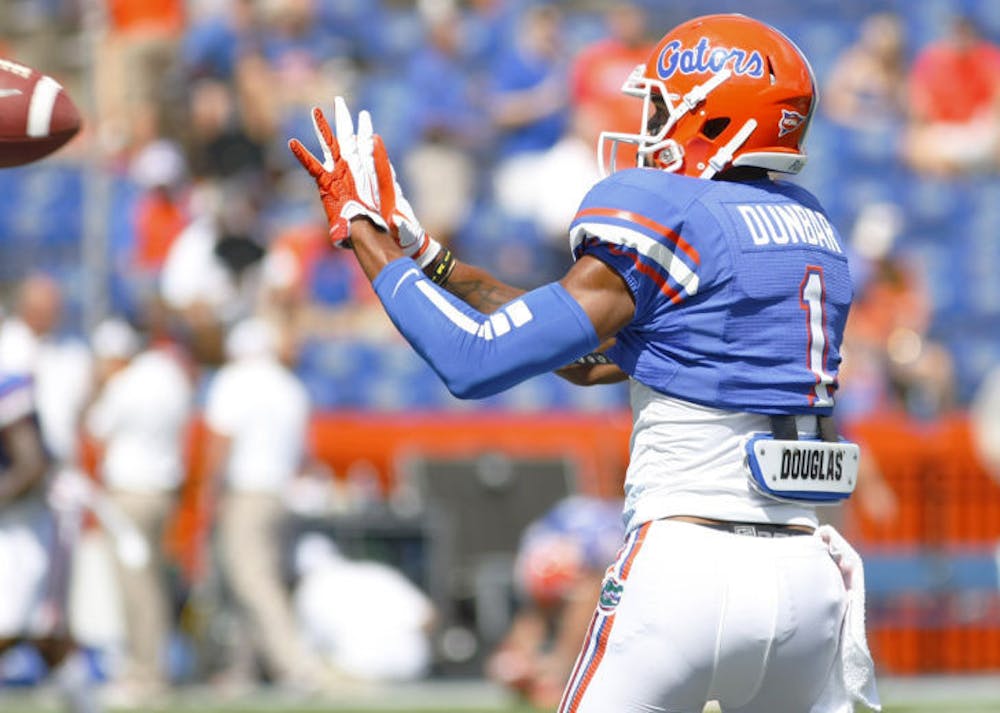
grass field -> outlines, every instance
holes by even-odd
[[[891,706],[883,708],[883,713],[954,713],[999,713],[1000,703],[993,704],[969,705],[955,702],[950,704],[937,703],[919,707],[899,707]],[[406,713],[540,713],[539,709],[524,707],[511,707],[498,712],[498,709],[464,709],[444,712],[440,709],[428,709],[412,710],[406,709]],[[400,713],[401,709],[377,709],[373,708],[353,709],[322,709],[347,713]],[[242,713],[246,711],[255,713],[261,709],[246,709],[232,708],[210,709],[198,708],[199,713]],[[269,713],[316,713],[318,709],[269,709]],[[190,713],[193,709],[185,708],[183,709],[169,709],[163,713]],[[31,710],[24,713],[42,713],[42,711]]]
[[[342,713],[539,713],[539,709],[516,705],[504,708],[419,708],[341,707],[335,704],[304,707],[264,707],[253,704],[235,704],[223,707],[185,706],[164,708],[148,707],[129,709],[113,708],[110,713],[191,713],[275,713],[316,713],[323,711]],[[882,709],[884,713],[1000,713],[1000,699],[996,702],[968,703],[956,701],[938,701],[921,705],[887,706]],[[54,703],[44,703],[24,701],[19,705],[0,696],[0,709],[7,713],[63,713],[63,709]]]
[[[430,682],[380,689],[354,690],[339,696],[322,699],[294,699],[266,689],[234,696],[223,696],[216,690],[205,688],[184,688],[167,700],[145,702],[141,707],[110,707],[109,713],[255,713],[318,713],[322,711],[333,713],[542,713],[537,709],[519,704],[494,686],[478,681],[460,682]],[[1000,713],[1000,677],[979,677],[893,679],[879,682],[886,713]],[[0,710],[4,713],[64,713],[52,691],[0,691]]]

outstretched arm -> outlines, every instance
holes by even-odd
[[[476,309],[490,315],[502,306],[525,292],[524,290],[505,284],[481,268],[456,261],[451,277],[443,284],[444,288]],[[584,386],[613,383],[627,379],[627,375],[617,365],[603,357],[603,351],[613,344],[613,339],[604,340],[596,351],[556,370],[556,374],[572,383]],[[433,265],[424,270],[430,276]]]
[[[585,256],[576,263],[561,281],[527,292],[505,285],[476,267],[466,273],[477,286],[474,295],[489,295],[479,311],[432,282],[409,261],[402,260],[398,249],[387,235],[362,218],[351,223],[351,235],[356,255],[392,320],[412,345],[436,370],[454,394],[464,397],[480,397],[501,391],[529,377],[552,370],[577,384],[605,383],[623,378],[619,369],[612,364],[585,363],[566,366],[606,342],[633,318],[634,306],[630,292],[617,273],[599,261]]]
[[[333,136],[320,111],[314,110],[314,120],[325,158],[322,164],[293,139],[289,146],[317,182],[335,239],[349,236],[358,260],[395,325],[456,396],[470,399],[497,393],[535,375],[561,369],[598,348],[631,320],[634,310],[631,293],[618,274],[599,261],[587,257],[577,262],[563,280],[524,292],[501,283],[477,268],[458,269],[449,251],[426,235],[401,192],[381,140],[371,132],[370,118],[362,112],[357,136],[342,99],[337,98],[337,138]],[[454,277],[462,299],[442,287]]]

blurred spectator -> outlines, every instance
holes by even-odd
[[[34,395],[46,447],[56,464],[56,468],[77,466],[79,457],[78,434],[83,407],[90,395],[91,356],[87,344],[63,333],[64,299],[61,287],[51,276],[35,273],[24,278],[18,286],[13,314],[0,325],[0,369],[10,374],[27,374],[34,378]]]
[[[261,31],[256,0],[223,0],[219,8],[201,17],[193,18],[185,33],[181,53],[184,74],[188,79],[215,78],[229,82],[233,79],[239,59],[246,53],[254,51],[259,47]]]
[[[177,354],[161,345],[142,346],[140,335],[124,321],[109,318],[98,325],[91,339],[96,360],[99,394],[87,413],[86,428],[98,444],[100,476],[113,502],[131,520],[149,545],[152,556],[143,567],[116,560],[125,618],[127,645],[126,669],[116,688],[119,702],[145,703],[163,693],[168,683],[164,662],[173,611],[164,574],[165,564],[162,551],[164,527],[175,507],[178,490],[185,476],[185,437],[193,403],[193,386]]]
[[[909,106],[910,120],[905,145],[905,157],[915,170],[930,175],[945,176],[996,170],[1000,154],[1000,48],[983,38],[973,21],[967,17],[957,17],[952,21],[945,38],[924,48],[915,59],[909,79]]]
[[[581,135],[590,144],[593,152],[600,131],[635,132],[641,120],[641,101],[622,93],[621,89],[626,79],[637,65],[645,64],[653,48],[647,37],[647,15],[641,6],[631,3],[616,4],[604,12],[604,21],[607,37],[584,48],[573,61],[570,80],[572,101],[576,115],[585,115],[584,121],[592,132],[593,136]],[[622,164],[628,166],[636,165],[634,153]]]
[[[187,178],[186,162],[177,144],[164,138],[149,144],[138,151],[131,163],[130,172],[133,180],[142,191],[134,204],[134,239],[130,251],[120,256],[119,272],[127,282],[129,293],[127,297],[130,303],[140,303],[156,295],[159,276],[174,241],[190,221],[188,199],[190,194]]]
[[[171,135],[169,121],[172,116],[166,79],[176,60],[178,48],[185,22],[185,4],[183,0],[149,0],[141,3],[130,0],[106,0],[106,31],[97,49],[95,60],[95,78],[100,138],[105,149],[112,154],[142,146],[162,135]]]
[[[296,690],[313,690],[325,685],[325,672],[316,657],[311,655],[298,632],[282,572],[282,524],[286,515],[281,495],[303,464],[310,411],[308,395],[299,380],[280,360],[277,331],[263,321],[253,318],[237,323],[226,338],[227,363],[216,374],[206,395],[205,418],[208,429],[206,448],[206,471],[219,493],[216,527],[219,564],[244,626],[242,630],[260,656],[273,683]]]
[[[826,83],[820,105],[828,116],[839,124],[858,130],[896,129],[906,113],[906,70],[904,29],[900,18],[891,12],[869,15],[862,23],[859,38],[837,57]]]
[[[333,251],[326,231],[317,223],[310,222],[291,226],[279,232],[270,243],[262,263],[261,297],[258,310],[274,316],[272,323],[294,328],[311,296],[313,274],[319,261],[329,252]],[[349,287],[341,284],[336,286],[342,289]]]
[[[302,73],[311,74],[327,60],[341,53],[344,49],[327,30],[319,13],[318,0],[268,0],[261,4],[264,22],[267,28],[262,44],[262,52],[276,72],[280,84],[302,81]]]
[[[349,252],[332,248],[325,226],[311,222],[306,224],[292,225],[278,232],[268,246],[261,270],[261,286],[257,312],[279,328],[285,341],[297,344],[313,339],[344,338],[356,337],[376,340],[397,339],[397,333],[382,308],[357,262]]]
[[[202,183],[192,201],[193,220],[175,240],[166,258],[160,278],[160,295],[165,306],[179,317],[188,335],[188,344],[196,361],[216,365],[222,358],[222,333],[225,326],[252,312],[258,299],[259,267],[265,253],[264,238],[260,233],[263,228],[259,213],[262,206],[257,184],[233,179],[220,183]]]
[[[349,89],[343,77],[352,73],[352,65],[346,58],[348,47],[341,38],[330,32],[319,12],[320,0],[268,0],[260,5],[264,28],[258,52],[244,53],[238,64],[235,81],[244,122],[250,133],[263,142],[273,139],[275,151],[286,157],[287,125],[293,115],[307,114],[301,110],[312,106],[318,97],[332,97]]]
[[[600,131],[593,123],[594,115],[585,111],[573,112],[569,131],[552,147],[535,155],[510,162],[496,186],[497,200],[510,216],[531,220],[542,242],[528,246],[512,241],[498,247],[497,254],[508,265],[522,265],[521,271],[531,270],[535,280],[553,280],[565,272],[571,260],[565,241],[566,232],[585,195],[600,178],[594,138]]]
[[[518,25],[519,15],[523,10],[524,0],[466,0],[464,4],[463,33],[469,54],[470,68],[474,71],[486,70],[501,52],[503,47],[508,44]],[[425,0],[421,5],[430,5],[443,3],[451,0]]]
[[[558,704],[598,599],[605,570],[613,561],[624,540],[621,502],[582,496],[571,496],[561,501],[526,529],[522,536],[515,564],[515,579],[521,604],[510,630],[488,661],[487,672],[490,678],[516,691],[535,706],[550,709]]]
[[[195,81],[190,91],[190,119],[186,134],[186,147],[192,173],[196,178],[227,178],[237,176],[257,176],[263,171],[265,163],[265,151],[262,138],[248,129],[232,86],[219,80],[206,78]]]
[[[501,53],[492,69],[493,88],[489,99],[493,124],[498,132],[498,155],[504,161],[522,154],[542,151],[554,145],[566,128],[568,103],[564,49],[561,42],[562,17],[554,5],[531,6],[524,14],[515,37]]]
[[[68,547],[71,543],[60,523],[58,515],[47,501],[49,463],[39,429],[29,376],[8,374],[0,370],[0,591],[0,655],[20,643],[31,643],[50,670],[70,713],[96,713],[99,709],[92,688],[87,664],[77,650],[71,635],[66,614],[66,588],[69,576]]]
[[[474,88],[478,78],[468,70],[468,59],[463,44],[461,16],[447,3],[437,9],[424,11],[427,41],[408,64],[406,83],[415,102],[412,131],[418,136],[416,144],[405,157],[402,170],[412,204],[427,231],[446,244],[464,221],[476,195],[476,177],[473,150],[483,142],[488,130],[486,119],[474,106]],[[441,185],[447,185],[449,190],[441,190]]]
[[[933,419],[948,413],[955,405],[954,365],[946,348],[928,337],[929,308],[926,290],[912,268],[898,257],[888,257],[878,263],[868,283],[856,301],[850,320],[851,339],[847,340],[848,353],[855,354],[863,348],[872,348],[883,362],[889,391],[883,396],[889,406],[919,419]]]
[[[144,191],[136,205],[136,237],[132,267],[144,273],[158,273],[175,238],[188,222],[187,208],[185,204],[187,171],[185,159],[175,143],[161,138],[141,149],[132,162],[131,167],[132,178]]]
[[[502,50],[492,69],[493,87],[488,98],[493,126],[497,136],[492,188],[497,205],[506,216],[533,222],[539,197],[525,186],[533,184],[547,152],[565,135],[569,120],[569,104],[565,48],[562,44],[562,16],[554,5],[542,4],[532,6],[525,10],[507,47]],[[516,283],[547,278],[548,260],[535,225],[522,227],[516,243],[503,246],[503,254],[498,255],[498,269]]]
[[[870,204],[858,217],[850,240],[856,261],[852,268],[861,277],[845,333],[845,391],[838,396],[838,416],[891,409],[921,419],[933,419],[950,412],[956,405],[954,365],[947,349],[929,336],[934,306],[919,268],[896,245],[900,232],[905,228],[898,207],[891,204]],[[866,384],[869,393],[862,395],[861,383]],[[865,370],[869,374],[866,382],[860,380]],[[880,372],[883,379],[874,378]]]
[[[416,679],[428,674],[431,662],[430,634],[435,612],[428,597],[402,574],[388,565],[374,561],[357,561],[346,558],[331,540],[323,535],[312,533],[303,536],[295,545],[295,556],[298,579],[293,596],[294,606],[303,635],[309,644],[339,670],[350,676],[365,681],[403,681]]]
[[[510,216],[532,220],[546,242],[534,254],[539,280],[552,279],[564,272],[569,258],[565,248],[565,233],[584,195],[600,178],[596,156],[597,138],[602,131],[635,131],[641,115],[641,102],[621,93],[622,84],[637,65],[645,62],[651,49],[645,38],[645,12],[634,4],[622,4],[607,10],[604,17],[609,37],[585,48],[573,62],[570,80],[572,103],[566,130],[551,147],[510,161],[499,171],[495,185],[497,201]],[[630,160],[634,166],[635,155],[633,150]]]

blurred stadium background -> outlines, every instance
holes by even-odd
[[[576,388],[551,375],[480,402],[457,402],[387,325],[348,255],[325,249],[318,201],[284,145],[290,136],[311,137],[307,107],[344,93],[353,109],[369,108],[417,205],[461,256],[517,284],[531,285],[559,273],[568,260],[563,239],[550,226],[566,215],[508,201],[508,182],[526,189],[512,157],[544,154],[575,132],[584,90],[564,90],[579,52],[609,36],[608,2],[557,0],[557,57],[532,79],[556,88],[548,124],[523,141],[496,110],[527,20],[530,0],[403,1],[399,0],[5,0],[0,5],[0,53],[58,77],[84,111],[84,133],[54,157],[30,166],[0,171],[0,286],[9,315],[25,277],[40,273],[56,279],[64,299],[59,336],[84,340],[108,314],[165,327],[194,363],[199,406],[223,358],[218,345],[227,327],[255,310],[281,315],[295,348],[294,369],[311,396],[310,472],[329,487],[293,501],[289,539],[308,529],[328,533],[348,555],[392,564],[429,595],[437,610],[432,667],[425,682],[344,695],[347,707],[511,710],[511,698],[481,680],[486,656],[509,626],[515,606],[512,566],[521,529],[565,494],[619,495],[631,419],[623,387]],[[946,36],[956,15],[969,19],[989,44],[1000,43],[1000,4],[989,0],[641,0],[650,40],[689,16],[735,10],[772,23],[799,43],[814,65],[822,98],[806,144],[812,160],[797,179],[818,195],[852,248],[860,300],[843,378],[842,427],[866,445],[878,483],[834,518],[867,557],[870,639],[890,711],[997,711],[1000,703],[1000,487],[983,434],[1000,413],[983,386],[1000,363],[1000,166],[994,154],[949,170],[928,170],[907,144],[914,119],[906,82],[922,51]],[[263,697],[225,707],[208,683],[227,650],[226,597],[205,544],[203,424],[197,417],[190,427],[187,476],[164,539],[176,616],[169,657],[172,678],[183,686],[177,709],[298,710],[295,701]],[[878,69],[900,81],[887,89],[844,58],[866,52],[864,30],[876,13],[896,21],[900,46]],[[120,642],[114,607],[81,597],[82,619],[90,621],[95,671],[108,676]],[[210,220],[211,257],[225,268],[221,284],[172,251],[195,219]],[[3,664],[9,700],[28,707],[38,665],[25,653]],[[436,194],[435,181],[461,180],[457,208]],[[83,440],[82,464],[96,473],[93,449]],[[985,64],[984,75],[1000,88],[1000,64]],[[427,48],[438,43],[458,48],[428,59]],[[170,291],[164,273],[172,268],[181,281]],[[835,98],[852,92],[863,97],[853,104]],[[1000,113],[986,119],[1000,132]],[[987,140],[977,148],[1000,155]]]

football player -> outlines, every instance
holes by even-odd
[[[622,87],[643,107],[637,133],[604,133],[598,161],[609,174],[589,191],[569,229],[575,262],[560,281],[523,293],[456,259],[423,232],[404,199],[367,113],[360,114],[357,134],[342,99],[336,102],[336,139],[319,110],[313,113],[325,160],[321,163],[293,139],[289,146],[317,182],[335,244],[349,241],[394,324],[458,397],[475,398],[498,392],[536,374],[555,369],[578,384],[629,379],[635,421],[625,493],[626,541],[617,562],[608,569],[588,635],[559,705],[562,713],[665,710],[697,713],[709,699],[740,713],[850,712],[856,700],[878,708],[871,659],[864,639],[862,570],[856,554],[833,529],[818,525],[815,507],[847,498],[856,483],[858,448],[837,438],[831,422],[842,335],[852,295],[844,244],[817,199],[801,187],[772,178],[772,172],[796,174],[807,161],[801,145],[818,100],[813,72],[801,51],[778,30],[743,15],[710,15],[689,21],[668,32]],[[638,166],[623,169],[616,159],[621,146],[635,147]]]
[[[54,559],[67,554],[65,543],[59,542],[61,534],[46,499],[46,482],[51,462],[43,444],[36,413],[31,378],[0,373],[0,592],[0,655],[23,641],[33,645],[49,669],[71,713],[95,713],[100,710],[90,683],[90,673],[70,634],[65,615],[65,576],[68,570]]]
[[[573,495],[563,499],[529,525],[521,535],[514,566],[514,578],[519,606],[509,629],[487,662],[486,672],[491,679],[515,691],[538,708],[551,710],[557,706],[575,659],[601,586],[605,569],[614,558],[623,538],[620,500]]]

